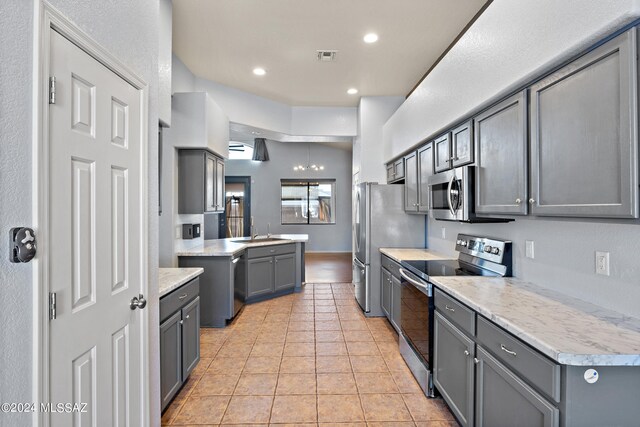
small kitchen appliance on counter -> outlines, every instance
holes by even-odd
[[[401,290],[402,306],[400,316],[401,333],[399,339],[400,352],[427,397],[434,397],[432,371],[434,309],[433,286],[430,277],[455,276],[495,276],[502,277],[511,276],[512,261],[511,242],[483,237],[458,234],[455,248],[459,255],[457,260],[402,261],[400,272],[402,277]]]

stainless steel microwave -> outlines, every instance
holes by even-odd
[[[428,178],[430,213],[431,217],[438,220],[442,220],[473,223],[476,222],[504,222],[513,221],[513,219],[499,218],[477,217],[474,212],[474,193],[475,189],[474,185],[475,171],[475,166],[464,166],[435,174]]]

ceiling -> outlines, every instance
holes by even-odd
[[[195,75],[274,100],[296,106],[357,106],[360,96],[403,96],[409,92],[483,6],[487,0],[173,0],[173,51]],[[336,62],[318,62],[316,50],[338,50]],[[374,44],[364,44],[363,35],[376,32],[380,39]],[[256,67],[262,67],[268,72],[263,76],[255,76],[251,71]],[[359,90],[358,95],[347,95],[346,90],[353,87]]]
[[[268,140],[280,142],[309,142],[349,151],[352,151],[352,137],[348,136],[295,136],[260,128],[234,122],[230,122],[229,127],[230,132],[229,136],[230,142],[239,142],[253,147],[255,138],[264,138]]]

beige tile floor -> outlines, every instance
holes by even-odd
[[[286,426],[401,427],[449,427],[458,425],[442,399],[426,399],[399,354],[396,334],[385,318],[365,318],[354,300],[352,285],[345,283],[326,284],[307,284],[302,292],[247,306],[229,327],[222,329],[202,328],[201,333],[201,361],[175,399],[162,416],[162,425],[253,426]]]

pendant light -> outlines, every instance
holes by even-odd
[[[293,166],[293,170],[296,171],[305,171],[309,170],[318,171],[324,170],[324,166],[323,165],[311,164],[310,159],[310,143],[307,143],[308,147],[308,153],[307,162],[306,166],[301,164]]]

